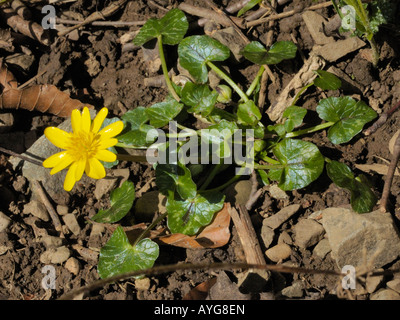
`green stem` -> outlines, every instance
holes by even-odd
[[[331,0],[334,8],[338,14],[341,19],[343,20],[344,17],[336,2],[336,0]]]
[[[220,69],[212,63],[211,62],[207,62],[207,65],[213,70],[217,73],[217,75],[227,82],[236,92],[242,99],[245,102],[249,101],[249,99],[247,95],[241,90],[233,80]]]
[[[205,190],[214,178],[219,171],[222,165],[221,163],[216,165],[215,165],[212,170],[210,174],[202,185],[199,189],[199,191]]]
[[[286,168],[285,167],[285,165],[278,164],[262,165],[258,164],[254,164],[254,169],[258,170],[262,169],[261,170],[280,169]]]
[[[132,149],[139,149],[144,150],[148,149],[148,147],[144,147],[129,145],[126,144],[121,142],[119,142],[114,146],[117,147]]]
[[[265,69],[264,65],[261,65],[259,70],[255,78],[251,84],[249,88],[246,92],[247,97],[248,96],[252,96],[251,95],[258,84],[260,80]]]
[[[167,87],[169,91],[175,100],[180,101],[180,97],[176,93],[168,74],[168,69],[166,63],[166,61],[163,48],[162,37],[160,34],[157,38],[158,42],[159,54],[162,66],[162,69],[165,81],[166,81]]]
[[[376,67],[378,65],[380,57],[380,54],[375,40],[373,36],[372,36],[371,40],[369,40],[370,45],[372,50],[373,61],[373,65]]]
[[[295,131],[296,132],[287,133],[285,136],[285,138],[292,138],[307,134],[315,132],[332,126],[336,123],[334,122],[327,122],[313,127],[301,130]]]
[[[135,247],[150,231],[151,230],[160,222],[166,217],[167,217],[168,213],[167,212],[161,215],[148,226],[138,237],[134,242],[132,246]]]
[[[313,85],[314,85],[314,82],[312,82],[302,88],[296,95],[292,103],[292,106],[294,106],[300,98],[300,97],[307,89]]]

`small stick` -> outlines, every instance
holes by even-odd
[[[55,210],[49,200],[44,190],[39,181],[35,180],[34,179],[33,184],[48,212],[52,220],[55,227],[56,231],[60,232],[60,236],[64,239],[65,237],[62,230],[62,225],[58,216]]]
[[[146,21],[95,21],[88,23],[94,26],[106,26],[119,27],[140,26],[144,25]],[[57,18],[56,21],[57,23],[62,24],[80,25],[85,22],[83,21],[73,20]]]
[[[261,24],[267,22],[275,20],[277,20],[289,17],[297,13],[299,13],[298,10],[290,10],[292,11],[283,12],[279,14],[269,16],[269,17],[258,19],[254,21],[250,21],[246,23],[246,28],[247,28]],[[332,2],[328,1],[330,2],[326,2],[319,4],[314,5],[307,8],[305,9],[308,10],[316,10],[328,7],[332,5]]]
[[[382,113],[377,121],[370,127],[364,131],[364,135],[367,136],[371,135],[372,134],[378,130],[382,125],[386,123],[386,122],[392,114],[400,108],[400,102],[397,103],[397,104],[388,111],[384,113]]]
[[[397,164],[400,158],[400,135],[399,138],[398,136],[394,145],[392,158],[388,169],[388,173],[387,173],[384,186],[380,203],[380,210],[383,212],[387,212],[387,205],[390,193],[390,190],[392,183]]]
[[[21,85],[16,88],[18,89],[22,89],[29,85],[29,84],[33,82],[47,72],[47,70],[45,70],[41,72],[32,78]]]
[[[225,9],[228,12],[232,14],[239,11],[240,10],[251,0],[242,0],[238,2],[233,4],[228,5]]]
[[[4,148],[2,147],[0,147],[0,151],[7,154],[21,159],[32,163],[39,166],[42,166],[42,162],[32,159],[26,156],[15,152]]]

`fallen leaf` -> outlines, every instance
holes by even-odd
[[[209,294],[209,290],[213,287],[217,280],[217,277],[213,277],[213,278],[201,283],[194,288],[187,294],[183,297],[183,300],[205,300]]]
[[[388,167],[387,165],[379,164],[371,164],[373,165],[365,164],[356,164],[355,167],[360,170],[366,172],[370,172],[372,171],[377,173],[381,175],[386,175],[388,171]],[[400,173],[398,169],[396,168],[395,174],[396,176],[400,176]]]
[[[177,233],[165,236],[160,237],[158,240],[162,243],[185,248],[197,249],[210,248],[214,248],[221,247],[228,243],[230,236],[229,226],[230,224],[230,216],[228,210],[229,203],[225,203],[223,209],[218,212],[215,217],[212,223],[204,228],[202,232],[195,236],[188,236],[183,234]]]

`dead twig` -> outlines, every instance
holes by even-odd
[[[2,147],[0,147],[0,152],[6,153],[7,154],[21,159],[32,163],[39,166],[42,166],[42,162],[32,159],[22,154],[17,153],[10,150],[6,149]]]
[[[97,11],[93,13],[89,16],[82,22],[63,31],[58,33],[58,37],[62,37],[79,28],[98,20],[105,19],[105,18],[110,16],[117,12],[128,0],[120,0],[110,4],[110,5],[101,11]]]
[[[370,127],[364,131],[364,135],[367,136],[371,135],[372,134],[378,130],[381,126],[383,126],[390,117],[395,111],[400,108],[400,102],[399,102],[388,111],[383,113],[382,113],[376,122]]]
[[[387,206],[391,187],[396,168],[397,168],[397,164],[400,158],[400,135],[396,140],[395,145],[394,143],[393,153],[390,165],[389,164],[388,172],[385,179],[385,183],[384,186],[380,203],[380,210],[383,212],[387,212]]]
[[[144,25],[146,21],[94,21],[89,23],[90,25],[97,26],[102,26],[121,27],[140,26]],[[85,22],[83,21],[73,20],[57,18],[56,22],[60,24],[80,25]]]

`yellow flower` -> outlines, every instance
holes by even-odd
[[[81,179],[84,171],[88,177],[96,179],[104,178],[106,174],[104,166],[100,161],[111,162],[116,161],[116,154],[106,149],[117,144],[118,140],[114,137],[120,133],[123,129],[123,121],[118,121],[113,123],[104,128],[100,132],[99,130],[108,113],[108,109],[104,108],[100,110],[92,122],[90,116],[89,110],[86,106],[81,113],[78,109],[73,110],[71,114],[71,123],[73,131],[70,133],[55,127],[49,127],[45,129],[44,133],[48,140],[58,147],[65,150],[49,157],[43,162],[43,166],[47,168],[52,168],[50,174],[54,174],[68,167],[68,171],[64,183],[64,190],[71,191],[75,183]]]

